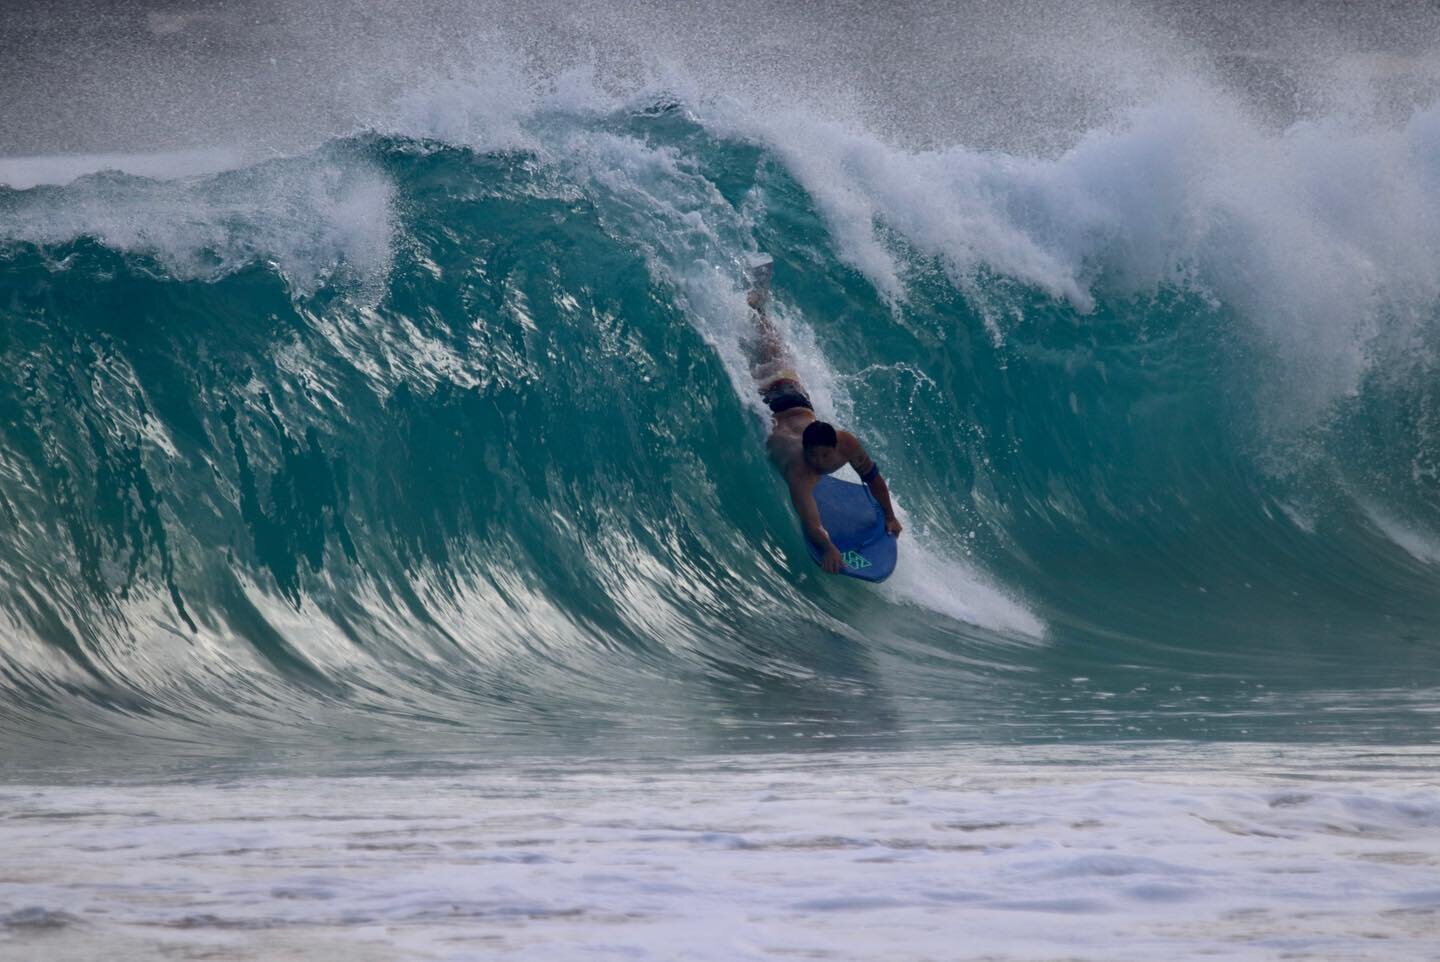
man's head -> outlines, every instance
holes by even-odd
[[[802,436],[803,457],[807,465],[819,473],[828,474],[838,470],[845,462],[837,447],[837,434],[834,427],[826,422],[815,420],[806,426]]]

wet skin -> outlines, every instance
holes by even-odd
[[[774,414],[772,430],[766,443],[769,455],[779,468],[789,487],[792,503],[808,538],[823,550],[821,565],[828,573],[838,573],[843,567],[842,555],[823,526],[813,492],[821,476],[832,473],[847,463],[862,477],[874,467],[874,462],[854,435],[837,429],[835,446],[815,446],[807,451],[803,447],[802,438],[805,427],[818,419],[810,409],[798,407]],[[903,526],[896,517],[887,484],[877,471],[866,484],[884,511],[886,531],[898,537]]]

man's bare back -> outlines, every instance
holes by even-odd
[[[771,267],[767,263],[753,274],[754,285],[748,298],[756,328],[756,337],[750,346],[751,370],[763,399],[772,411],[772,430],[767,439],[767,451],[788,484],[793,505],[810,540],[823,551],[821,563],[827,572],[838,573],[844,565],[840,554],[824,527],[812,492],[821,477],[849,463],[884,510],[886,530],[898,537],[903,527],[896,518],[886,482],[856,437],[818,419],[796,371],[791,355],[766,311]]]

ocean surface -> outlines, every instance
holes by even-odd
[[[363,88],[365,110],[345,112],[304,86],[283,125],[222,111],[204,136],[140,143],[90,122],[62,143],[28,100],[0,166],[0,958],[589,959],[1421,959],[1440,950],[1440,77],[1426,57],[1364,49],[1321,79],[1293,32],[1267,50],[1208,47],[1168,68],[1153,31],[1128,40],[1086,21],[1097,70],[1027,67],[1029,113],[955,66],[907,112],[885,106],[924,63],[897,55],[901,80],[856,72],[826,100],[795,45],[765,47],[798,87],[748,87],[672,61],[646,72],[485,38],[482,56]],[[821,415],[857,433],[886,474],[905,527],[898,572],[880,587],[825,576],[813,564],[763,443],[769,422],[744,363],[746,265],[759,253],[774,257],[773,309]],[[252,26],[150,6],[146,43]],[[914,42],[960,43],[941,9],[914,3],[902,19]],[[1024,25],[991,15],[987,35],[1027,51]],[[31,58],[50,36],[37,18],[21,37]]]

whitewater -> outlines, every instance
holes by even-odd
[[[1440,18],[1418,4],[1361,17],[1321,3],[1266,12],[1230,4],[825,5],[786,12],[740,1],[703,14],[652,6],[335,3],[316,6],[140,3],[66,14],[21,7],[0,16],[12,102],[0,108],[0,810],[0,958],[473,959],[1423,959],[1440,946],[1440,778],[1436,774],[1440,549]],[[879,587],[826,576],[815,567],[763,444],[769,421],[745,365],[747,264],[774,257],[773,312],[820,414],[857,433],[885,472],[905,526],[897,574]]]

